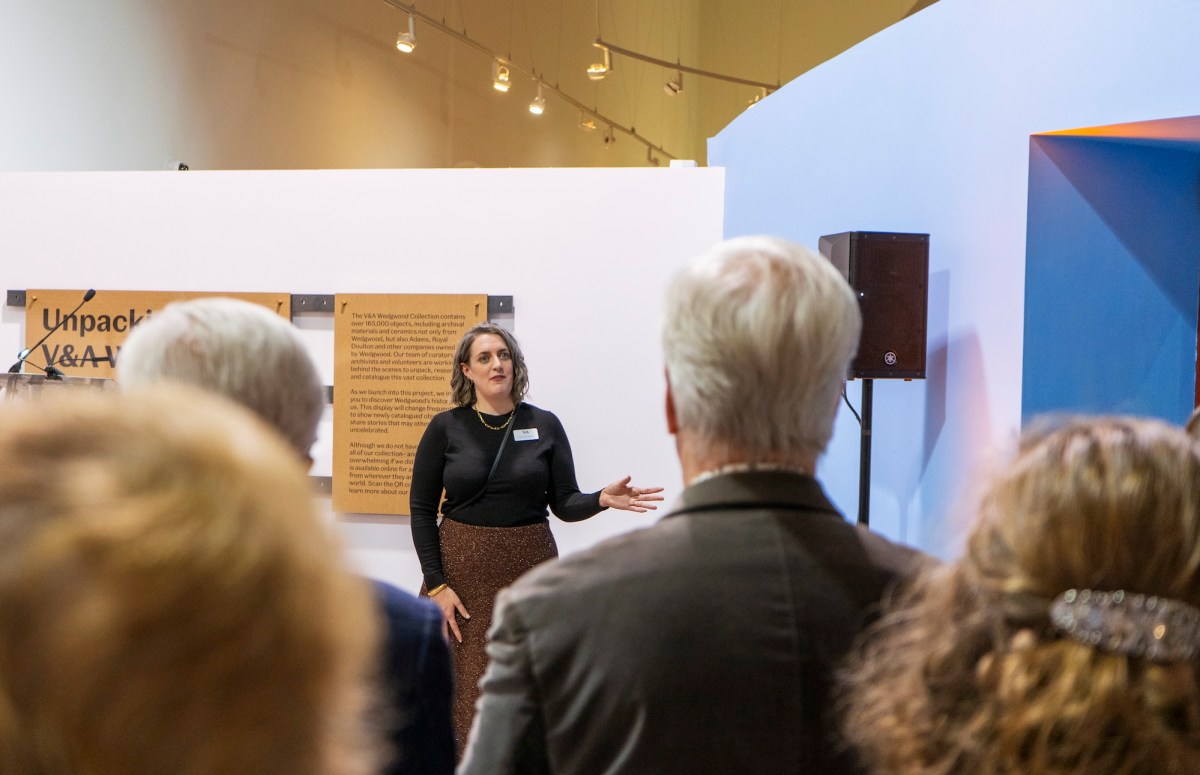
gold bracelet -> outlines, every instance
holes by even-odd
[[[448,584],[444,583],[426,591],[429,597],[434,596],[447,588]]]

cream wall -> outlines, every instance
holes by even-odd
[[[757,81],[784,84],[931,3],[912,0],[873,0],[869,2],[846,2],[842,0],[806,0],[800,3],[789,0],[775,0],[771,2],[700,2],[699,47],[700,67]],[[690,79],[689,83],[696,86],[695,98],[700,108],[696,126],[700,136],[706,138],[714,136],[748,108],[748,101],[760,93],[753,87],[707,79]],[[826,115],[818,112],[812,115],[813,120],[826,119]]]
[[[607,149],[599,133],[578,129],[579,113],[547,93],[547,113],[536,119],[525,109],[534,94],[534,82],[519,77],[509,95],[491,89],[490,58],[418,22],[418,52],[404,57],[394,49],[395,36],[407,17],[381,0],[111,0],[105,1],[0,2],[0,86],[6,120],[0,123],[0,170],[69,170],[164,169],[177,158],[197,169],[383,168],[498,166],[647,166],[645,147],[622,135]],[[587,104],[630,124],[679,157],[695,157],[702,145],[695,128],[695,100],[668,98],[658,77],[626,75],[603,84],[588,82],[583,69],[599,55],[589,44],[595,37],[595,7],[590,3],[526,2],[497,4],[421,3],[432,14],[451,13],[448,22],[536,71]],[[629,12],[614,13],[607,32],[638,45],[661,44],[662,28],[627,1]],[[687,25],[671,48],[686,60],[696,56],[696,2],[680,2],[671,14]]]
[[[0,87],[5,121],[0,122],[0,170],[164,170],[172,160],[184,160],[194,169],[263,169],[557,166],[648,166],[645,146],[621,134],[609,149],[596,133],[579,129],[579,112],[548,93],[546,115],[534,119],[526,110],[536,86],[520,75],[508,96],[491,89],[489,57],[418,21],[416,53],[402,57],[393,44],[407,17],[383,0],[137,0],[0,2]],[[601,55],[590,45],[597,37],[658,58],[760,81],[783,83],[903,17],[922,4],[907,0],[874,0],[870,3],[712,0],[502,0],[480,3],[422,0],[416,6],[561,88],[588,106],[635,130],[678,158],[705,159],[705,140],[745,110],[756,89],[686,76],[684,93],[673,98],[662,91],[670,71],[617,55],[614,72],[602,83],[588,81],[583,70]]]

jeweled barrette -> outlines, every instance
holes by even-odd
[[[1097,649],[1160,662],[1191,660],[1200,650],[1200,610],[1186,603],[1166,598],[1135,593],[1070,589],[1056,597],[1050,608],[1050,619],[1057,629],[1075,640]]]

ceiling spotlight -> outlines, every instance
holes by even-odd
[[[587,75],[590,80],[603,80],[612,69],[610,50],[602,44],[597,42],[592,44],[603,52],[603,62],[590,64],[587,69]]]
[[[530,113],[536,116],[542,115],[545,109],[545,101],[543,96],[541,83],[539,81],[536,96],[530,103],[528,109]]]
[[[414,26],[414,17],[409,13],[407,31],[401,31],[398,35],[396,41],[396,48],[403,53],[411,53],[415,50],[416,44]]]
[[[672,96],[679,94],[683,91],[682,72],[676,70],[675,77],[665,83],[663,88],[665,93]]]
[[[752,107],[758,103],[766,97],[768,93],[766,87],[760,87],[758,92],[749,102],[749,106]]]
[[[511,85],[511,76],[509,67],[500,60],[494,60],[492,68],[492,72],[493,88],[498,91],[504,93],[508,92]]]
[[[579,127],[587,131],[594,131],[597,127],[595,117],[581,110],[580,113]]]
[[[661,165],[661,161],[653,155],[652,150],[648,145],[647,148],[647,160],[651,165],[656,167]]]
[[[607,150],[611,149],[615,142],[616,138],[612,127],[610,125],[606,130],[603,139],[604,148]]]

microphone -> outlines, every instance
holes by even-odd
[[[18,355],[18,360],[9,368],[8,373],[13,374],[20,373],[21,368],[31,353],[39,347],[86,303],[90,301],[96,294],[95,289],[88,289],[80,303],[66,316],[61,317],[57,323],[37,342],[32,347],[21,350]],[[62,372],[52,365],[44,368],[49,378],[62,378]],[[57,376],[52,372],[57,372]]]
[[[46,367],[29,360],[22,362],[33,366],[46,374],[46,379],[51,380],[60,380],[64,379],[65,375],[59,368],[52,363]],[[16,374],[20,373],[10,368],[9,374]],[[21,366],[21,361],[17,364],[14,364],[14,367]]]
[[[28,360],[26,362],[45,372],[47,380],[63,380],[66,376],[62,370],[58,368],[57,363],[63,362],[63,358],[44,367]],[[77,366],[81,366],[89,363],[94,365],[103,362],[113,363],[114,358],[107,356],[92,356],[78,358],[73,365]]]
[[[30,360],[24,362],[31,365],[45,372],[47,380],[63,380],[66,376],[62,370],[58,368],[57,363],[62,363],[65,357],[60,359],[56,362],[53,362],[46,366],[42,366]],[[90,356],[88,357],[81,357],[74,362],[73,366],[81,366],[89,363],[94,365],[103,362],[114,363],[114,359],[109,356]]]

